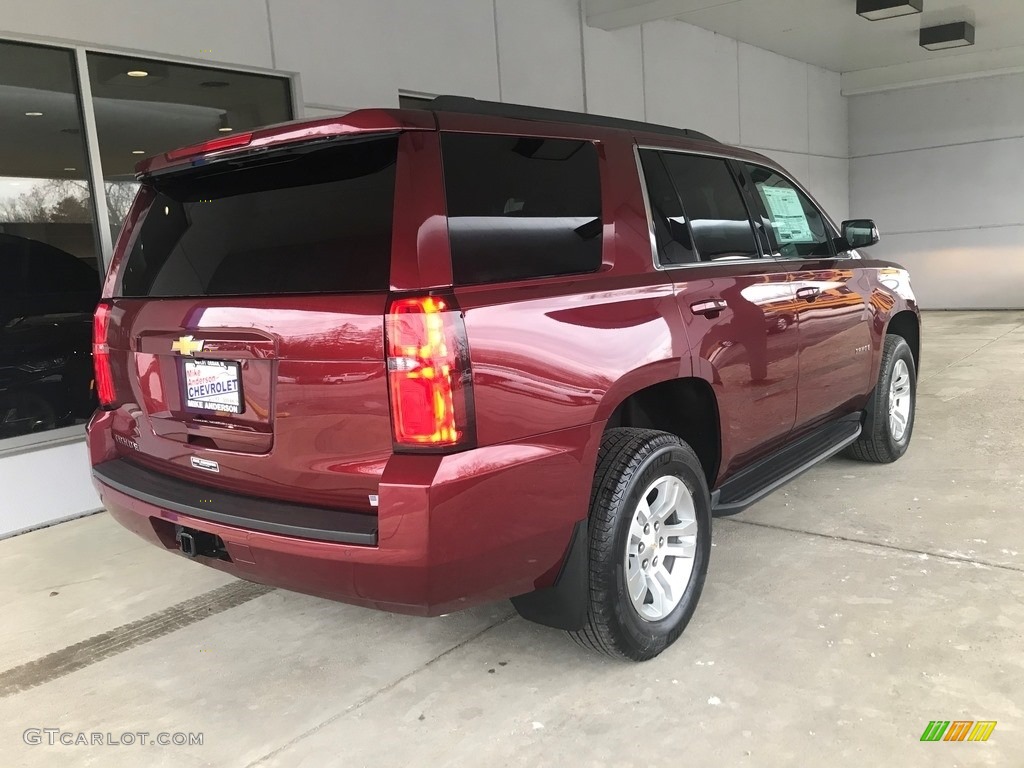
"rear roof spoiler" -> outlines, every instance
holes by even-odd
[[[414,130],[436,130],[436,123],[432,114],[411,110],[363,109],[346,114],[314,120],[300,120],[283,123],[196,144],[150,157],[137,164],[135,169],[137,178],[157,174],[166,170],[201,165],[227,154],[247,153],[280,148],[284,144],[307,142],[346,136]]]

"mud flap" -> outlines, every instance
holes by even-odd
[[[553,585],[513,598],[511,602],[521,617],[535,623],[570,631],[581,630],[585,624],[589,599],[588,558],[589,536],[588,521],[584,519],[576,523],[562,566]]]

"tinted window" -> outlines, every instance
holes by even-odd
[[[366,141],[349,141],[322,149],[305,147],[240,164],[216,163],[201,173],[152,179],[157,194],[131,252],[122,279],[122,296],[201,296],[246,294],[305,293],[383,290],[388,287],[397,138],[391,137]]]
[[[599,173],[596,147],[588,141],[466,134],[443,134],[442,145],[453,272],[456,283],[463,284],[503,281],[594,271],[600,267],[602,230]]]
[[[661,156],[681,202],[692,232],[695,248],[701,260],[708,261],[743,258],[757,258],[759,254],[747,210],[733,175],[724,159],[663,152]]]
[[[783,176],[766,167],[746,165],[746,170],[752,180],[757,191],[757,202],[761,214],[770,224],[774,248],[780,256],[796,258],[810,256],[828,256],[833,254],[832,237],[825,219],[811,201]]]
[[[699,260],[693,248],[691,234],[678,196],[665,168],[661,155],[657,151],[645,150],[640,153],[651,212],[659,263],[665,265],[691,263]]]

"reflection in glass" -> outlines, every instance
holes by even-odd
[[[84,421],[95,407],[91,369],[91,315],[99,296],[98,260],[79,100],[72,52],[39,46],[0,42],[0,299],[0,439],[44,431]]]
[[[602,255],[601,197],[597,147],[588,141],[495,135],[444,133],[441,140],[454,281],[461,284],[509,281],[595,271],[600,267]]]
[[[739,189],[726,161],[719,158],[687,155],[673,152],[663,152],[662,157],[680,200],[691,229],[696,250],[702,261],[712,261],[757,258],[759,253],[748,214]]]
[[[112,235],[116,239],[138,186],[134,177],[135,164],[146,157],[179,147],[227,135],[233,132],[285,121],[292,118],[289,84],[285,78],[235,72],[107,54],[88,53],[88,65]]]

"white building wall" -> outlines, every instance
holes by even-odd
[[[76,0],[48,0],[44,2],[5,0],[0,6],[0,38],[6,32],[55,40],[74,41],[138,52],[184,57],[221,63],[270,68],[273,64],[266,5],[262,0],[176,0],[172,2],[157,2],[153,0],[102,0],[102,4]]]
[[[850,97],[851,170],[850,175],[851,214],[876,219],[883,239],[871,254],[901,262],[910,269],[917,296],[925,308],[1024,308],[1024,197],[1017,177],[1024,164],[1024,73],[908,88]]]
[[[0,458],[0,488],[4,489],[0,497],[0,537],[81,515],[98,509],[102,506],[92,485],[87,451],[84,439],[58,446]]]
[[[581,22],[579,0],[196,0],[167,2],[50,0],[46,3],[6,2],[0,18],[0,37],[83,44],[145,55],[178,57],[216,65],[264,68],[297,73],[303,112],[313,117],[368,106],[397,106],[399,90],[427,94],[447,93],[613,115],[698,129],[726,142],[742,144],[776,158],[807,185],[836,220],[846,218],[848,181],[846,99],[841,95],[838,75],[672,20],[610,32],[590,28]],[[0,458],[0,487],[20,489],[0,506],[0,535],[95,509],[99,503],[89,483],[83,443]]]
[[[847,110],[838,75],[681,22],[661,21],[611,32],[587,27],[580,17],[579,0],[197,0],[180,0],[155,6],[130,0],[105,0],[101,7],[72,0],[51,0],[46,3],[7,3],[0,19],[0,36],[8,34],[205,61],[215,65],[272,68],[298,74],[305,114],[321,115],[368,106],[397,106],[399,90],[429,94],[446,93],[622,116],[701,130],[721,140],[755,149],[776,158],[808,185],[835,219],[845,219],[848,207]]]
[[[643,24],[637,44],[642,48],[641,80],[645,99],[645,117],[648,121],[693,128],[725,142],[744,146],[774,158],[805,184],[837,221],[848,217],[848,151],[846,99],[840,93],[840,75],[680,22],[661,21]],[[606,39],[630,30],[611,32],[588,30],[585,39],[588,53],[593,45],[603,52],[611,46]],[[592,81],[587,70],[588,105],[613,101],[615,96],[603,93],[601,83]],[[619,59],[629,61],[622,53],[623,44],[620,40],[613,50]],[[591,91],[600,94],[600,99],[591,98]]]

